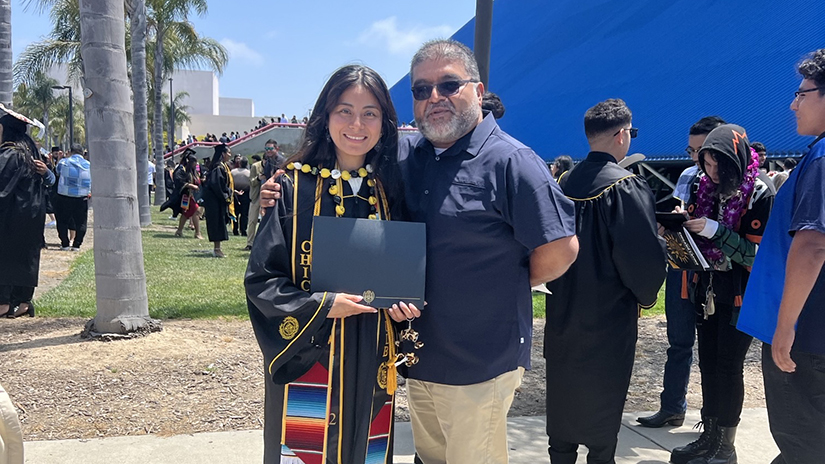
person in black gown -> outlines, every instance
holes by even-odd
[[[235,218],[234,205],[234,182],[227,162],[231,157],[230,148],[224,144],[216,145],[202,195],[205,212],[208,240],[214,244],[213,256],[220,258],[225,256],[221,249],[221,242],[229,240],[227,223]]]
[[[55,176],[47,167],[44,158],[26,131],[29,124],[34,124],[31,120],[0,105],[0,315],[12,318],[25,314],[34,317],[34,307],[31,300],[38,282],[40,255],[44,242],[43,235],[46,211],[46,189],[55,183]]]
[[[264,357],[266,376],[264,447],[264,464],[289,462],[320,463],[391,462],[395,376],[395,323],[421,315],[417,308],[400,303],[389,309],[377,310],[361,303],[362,296],[310,291],[311,273],[312,225],[315,215],[383,220],[403,218],[403,188],[397,163],[397,119],[386,85],[376,72],[364,66],[351,65],[337,70],[329,79],[317,101],[298,152],[287,161],[284,174],[277,178],[283,197],[265,215],[252,249],[245,279],[250,319]],[[341,272],[348,272],[347,263],[341,263]]]
[[[631,112],[622,100],[607,100],[589,109],[585,115],[585,130],[591,150],[586,159],[560,177],[560,184],[566,196],[574,201],[576,212],[576,227],[580,248],[577,260],[563,276],[547,285],[552,294],[547,296],[544,354],[547,361],[547,431],[549,438],[549,452],[552,464],[572,464],[576,462],[578,444],[588,446],[588,464],[613,463],[625,400],[629,386],[635,353],[638,317],[641,309],[653,306],[666,273],[665,243],[658,237],[653,194],[644,179],[618,166],[617,162],[626,156],[631,141],[639,130],[631,127]]]

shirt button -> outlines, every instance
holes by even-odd
[[[429,194],[429,190],[424,190],[424,194],[427,195]]]
[[[440,156],[436,156],[435,159],[436,161],[440,161]]]

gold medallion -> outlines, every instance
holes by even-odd
[[[372,303],[375,299],[375,293],[371,290],[368,290],[364,291],[362,297],[363,295],[364,302],[368,304]]]
[[[387,389],[388,371],[388,367],[386,363],[382,363],[379,367],[377,377],[377,383],[381,389]]]
[[[299,327],[299,323],[297,319],[291,316],[286,316],[282,322],[279,327],[279,332],[282,337],[286,340],[290,340],[294,338],[298,331]]]

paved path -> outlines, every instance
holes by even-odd
[[[211,463],[232,464],[259,464],[262,460],[262,435],[260,430],[251,431],[206,433],[165,437],[151,435],[85,440],[71,440],[28,442],[25,446],[27,464],[197,464]],[[625,413],[619,437],[619,446],[616,460],[617,464],[664,464],[668,462],[670,449],[693,440],[699,433],[691,427],[700,419],[698,411],[690,411],[684,426],[676,428],[647,429],[635,425],[635,418],[646,413]],[[770,462],[778,453],[768,429],[766,409],[749,409],[744,411],[736,440],[739,464],[762,464]],[[548,463],[543,417],[517,417],[509,419],[510,455],[512,464]],[[395,450],[395,463],[412,463],[414,452],[409,422],[396,423]],[[585,450],[581,448],[578,463],[585,463]]]

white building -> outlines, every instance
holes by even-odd
[[[171,77],[171,91],[175,94],[184,91],[189,95],[181,100],[192,121],[176,128],[175,140],[184,140],[191,134],[200,138],[207,133],[216,134],[219,138],[222,133],[242,132],[256,126],[261,117],[256,117],[254,102],[251,98],[233,98],[220,96],[218,79],[214,72],[195,70],[176,70]],[[47,74],[63,85],[69,82],[67,68],[65,64],[58,64],[51,67]],[[70,82],[75,100],[82,101],[82,90],[79,82]],[[165,98],[169,98],[170,84],[168,78],[164,83]],[[169,124],[164,121],[164,128]]]

